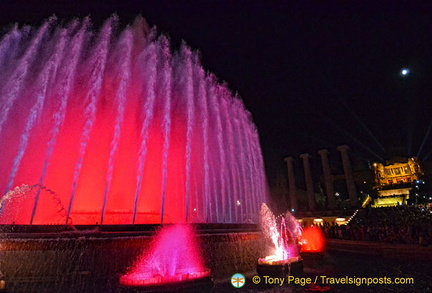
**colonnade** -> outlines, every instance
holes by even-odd
[[[343,168],[349,197],[350,204],[353,208],[356,206],[358,201],[352,168],[348,152],[351,149],[346,145],[337,146],[337,149],[341,154]],[[328,152],[326,149],[318,150],[318,153],[321,158],[322,168],[324,177],[325,189],[327,200],[327,207],[330,211],[336,209],[336,200],[333,182],[333,177],[331,173],[330,165],[328,157]],[[299,156],[302,158],[306,187],[307,199],[309,210],[316,210],[316,205],[314,188],[310,162],[310,156],[307,152]],[[286,164],[287,162],[289,193],[289,203],[292,209],[297,210],[298,208],[298,197],[293,164],[294,158],[288,156],[285,160]]]

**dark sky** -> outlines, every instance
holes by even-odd
[[[277,173],[284,170],[283,158],[307,152],[316,157],[319,149],[325,148],[337,155],[336,146],[348,143],[354,155],[373,161],[388,159],[392,154],[405,155],[417,155],[422,145],[421,159],[432,160],[432,135],[426,136],[432,117],[432,4],[416,1],[236,1],[160,1],[78,1],[68,0],[32,1],[0,1],[0,25],[4,27],[14,22],[38,25],[53,14],[65,19],[90,15],[97,26],[113,13],[117,13],[124,24],[130,23],[140,12],[151,26],[157,25],[159,32],[169,35],[175,49],[183,39],[193,49],[201,52],[203,66],[229,85],[231,91],[239,93],[258,128],[269,181],[274,184]],[[403,78],[399,71],[404,67],[410,68],[410,74]]]

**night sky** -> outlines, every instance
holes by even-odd
[[[199,50],[204,68],[226,82],[231,90],[239,93],[258,128],[269,182],[275,184],[277,176],[285,173],[283,157],[290,156],[297,158],[299,154],[308,152],[316,158],[318,149],[326,148],[336,157],[338,145],[346,144],[351,147],[353,155],[371,161],[382,161],[394,155],[418,155],[422,160],[432,161],[432,135],[426,136],[432,117],[432,5],[414,1],[178,1],[67,1],[63,0],[39,1],[0,1],[0,35],[13,23],[40,25],[45,19],[54,14],[65,20],[90,15],[96,27],[113,13],[118,14],[123,25],[129,23],[140,13],[149,24],[170,37],[175,50],[183,39],[194,50]],[[407,67],[411,72],[405,77],[400,74],[401,69]]]

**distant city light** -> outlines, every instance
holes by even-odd
[[[402,69],[401,72],[401,74],[405,76],[405,75],[409,74],[409,70],[407,69]]]

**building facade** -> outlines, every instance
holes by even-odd
[[[377,192],[378,198],[374,200],[373,207],[387,206],[394,206],[402,204],[407,204],[407,202],[410,197],[411,192],[416,185],[414,184],[420,182],[420,181],[424,174],[419,161],[415,156],[407,159],[400,159],[383,164],[381,163],[373,163],[374,177],[374,188]]]

